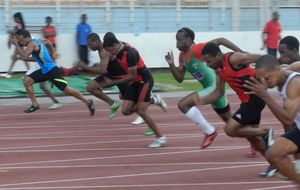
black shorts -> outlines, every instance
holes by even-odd
[[[300,153],[300,132],[298,128],[299,127],[294,127],[294,128],[290,130],[283,135],[281,136],[291,141],[296,145],[297,145],[298,148],[297,153]]]
[[[147,82],[142,81],[138,82],[134,82],[129,85],[124,98],[126,100],[130,100],[136,102],[150,102],[151,90],[152,92],[153,84],[153,80],[152,78],[148,78]]]
[[[214,108],[212,105],[212,107],[217,114],[223,114],[228,112],[229,110],[230,112],[230,105],[228,104],[223,108]]]
[[[128,88],[129,84],[130,83],[124,83],[116,85],[118,87],[120,95],[120,99],[123,99]],[[100,83],[105,81],[105,78],[111,78],[109,79],[113,80],[115,79],[107,75],[102,75],[98,76],[98,77],[94,79],[97,83]]]
[[[254,95],[250,95],[250,98],[248,102],[246,103],[242,103],[237,111],[233,116],[232,118],[242,125],[246,125],[248,124],[252,125],[256,125],[260,123],[261,115],[261,113],[265,106],[265,102],[260,98],[259,97]]]
[[[40,83],[48,80],[59,89],[62,91],[64,90],[67,85],[67,81],[63,78],[60,70],[58,67],[54,67],[52,70],[47,73],[42,73],[41,69],[37,70],[27,76],[34,80],[34,83]]]

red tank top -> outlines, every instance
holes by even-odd
[[[236,92],[239,97],[241,101],[241,103],[246,103],[250,100],[250,95],[244,92],[248,91],[244,86],[243,88],[244,81],[249,79],[250,77],[254,77],[255,73],[255,70],[248,65],[241,65],[240,68],[233,68],[229,61],[229,57],[234,53],[225,53],[223,59],[223,64],[222,66],[217,68],[216,71],[219,76],[225,81],[227,82],[232,89]]]

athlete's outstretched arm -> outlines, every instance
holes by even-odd
[[[200,98],[200,99],[197,103],[197,104],[204,105],[215,103],[217,101],[224,95],[225,91],[225,82],[221,77],[217,75],[216,80],[216,86],[214,91],[213,91],[209,94]]]
[[[243,52],[239,47],[232,42],[227,39],[222,37],[223,38],[219,38],[209,41],[212,42],[220,46],[221,45],[222,45],[236,52]]]
[[[83,69],[88,71],[91,72],[99,74],[105,74],[107,72],[107,68],[109,63],[110,57],[111,56],[109,52],[108,52],[104,49],[103,49],[97,54],[99,54],[100,62],[101,63],[96,66],[90,67],[85,64],[84,64],[81,60],[78,64],[79,67],[83,68]]]
[[[255,63],[255,61],[262,55],[257,54],[253,54],[247,53],[235,52],[237,53],[232,54],[229,59],[230,63],[235,66],[242,64],[248,64]]]
[[[176,80],[177,82],[181,83],[184,79],[185,72],[185,68],[183,67],[176,67],[174,63],[174,57],[172,51],[170,52],[168,52],[166,56],[165,54],[165,59],[169,65],[169,66],[171,70],[171,72],[173,76]]]

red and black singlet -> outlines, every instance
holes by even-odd
[[[243,88],[244,81],[249,79],[250,77],[254,77],[255,73],[255,70],[248,65],[247,64],[243,65],[242,64],[239,68],[235,68],[230,64],[229,60],[230,56],[234,53],[225,53],[223,59],[223,64],[222,66],[217,68],[216,71],[219,76],[230,85],[231,88],[236,92],[239,97],[241,101],[241,103],[246,103],[250,100],[250,95],[244,92],[249,91],[249,90],[244,87]]]
[[[107,70],[110,77],[115,78],[122,78],[127,76],[128,74],[128,68],[130,67],[137,66],[137,74],[136,79],[132,82],[143,81],[148,81],[149,75],[151,76],[150,72],[146,66],[145,65],[142,59],[137,50],[131,47],[127,44],[123,42],[124,48],[117,56],[117,57],[109,62]]]

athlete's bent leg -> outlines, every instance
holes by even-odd
[[[157,138],[162,137],[162,136],[159,131],[157,127],[157,126],[154,121],[150,115],[147,111],[147,110],[149,106],[149,102],[138,102],[137,105],[137,111],[138,115],[139,115],[143,118],[145,122],[148,126],[149,127],[152,129]]]
[[[35,96],[33,85],[34,84],[34,80],[29,77],[25,76],[23,80],[23,83],[27,93],[31,101],[33,106],[37,107],[39,106]]]
[[[47,82],[41,82],[40,84],[40,88],[51,100],[55,103],[59,103],[59,102],[55,97],[51,91],[47,88],[46,83]]]
[[[300,185],[300,177],[297,173],[295,169],[295,167],[293,163],[288,157],[289,154],[293,154],[297,152],[298,148],[293,142],[285,138],[281,137],[279,137],[271,147],[267,150],[266,155],[266,159],[277,168],[280,173],[285,176],[299,185]]]
[[[107,103],[107,104],[111,106],[113,105],[115,101],[113,100],[104,93],[103,94],[102,88],[104,87],[100,85],[97,81],[94,80],[92,81],[88,84],[86,88],[88,92]]]
[[[68,95],[72,96],[80,100],[86,104],[88,106],[90,113],[91,116],[94,115],[95,112],[95,108],[92,100],[89,100],[84,97],[80,92],[70,87],[66,86],[63,90],[64,93]]]

